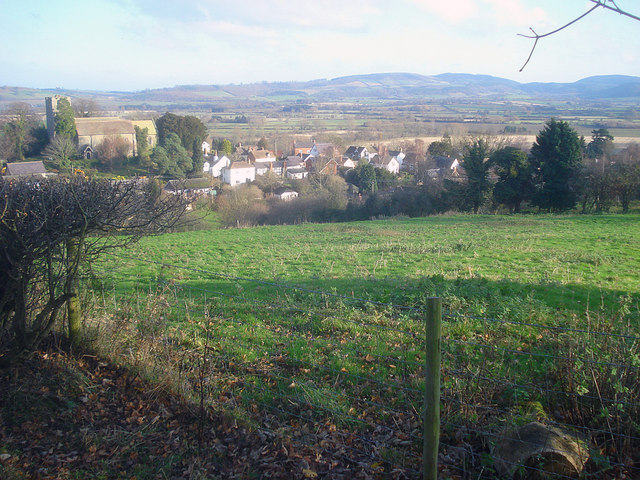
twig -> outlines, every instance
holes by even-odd
[[[575,23],[594,11],[594,10],[603,5],[598,2],[596,5],[586,12],[563,26],[551,32],[544,34],[540,35],[535,32],[530,26],[530,30],[535,34],[533,36],[529,35],[519,34],[517,35],[527,38],[535,39],[534,44],[526,61],[519,71],[522,72],[526,66],[529,62],[534,52],[537,45],[539,39],[552,35],[566,28]]]
[[[537,34],[530,26],[530,29],[533,35],[518,34],[518,36],[526,38],[534,39],[534,43],[527,59],[519,70],[521,73],[530,61],[535,50],[539,39],[552,35],[574,24],[591,13],[599,7],[605,8],[638,21],[640,21],[640,17],[637,16],[623,10],[618,7],[614,0],[589,0],[596,5],[581,15],[557,29],[545,34]],[[606,4],[607,1],[611,2],[613,6]]]
[[[596,6],[601,6],[606,9],[610,10],[638,21],[640,21],[640,17],[625,11],[618,7],[614,0],[607,0],[614,5],[613,7],[606,4],[604,0],[590,0],[591,2],[596,4]]]

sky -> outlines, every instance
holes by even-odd
[[[19,0],[0,0],[0,85],[40,88],[135,91],[181,85],[247,83],[266,81],[302,81],[370,73],[403,72],[431,75],[450,72],[492,75],[522,82],[571,82],[594,75],[622,74],[640,76],[640,22],[600,8],[565,30],[540,40],[529,64],[520,72],[534,41],[517,36],[534,30],[541,35],[561,26],[594,6],[589,0]],[[640,3],[636,0],[616,0],[617,6],[640,17]]]

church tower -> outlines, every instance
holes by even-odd
[[[55,115],[58,111],[57,104],[60,99],[65,98],[71,103],[69,97],[60,95],[56,95],[52,97],[46,97],[45,99],[46,121],[47,131],[50,139],[53,139],[55,131]]]

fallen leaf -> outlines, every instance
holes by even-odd
[[[318,474],[312,470],[308,469],[303,469],[303,471],[302,471],[305,478],[317,478],[318,476]]]

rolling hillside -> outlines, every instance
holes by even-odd
[[[618,75],[596,76],[583,79],[573,83],[522,83],[497,77],[459,73],[447,73],[431,76],[408,73],[378,73],[376,74],[345,76],[332,79],[322,79],[303,82],[267,82],[244,84],[216,85],[185,85],[168,88],[129,92],[107,92],[53,89],[34,89],[6,86],[0,88],[0,104],[23,101],[39,105],[45,96],[56,94],[94,98],[105,104],[121,105],[142,104],[152,105],[173,103],[210,104],[225,101],[269,101],[284,103],[302,100],[313,101],[336,101],[362,99],[463,98],[489,98],[589,100],[631,99],[640,98],[640,77]]]

